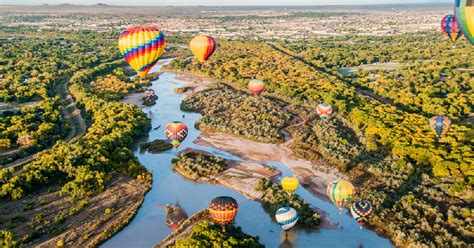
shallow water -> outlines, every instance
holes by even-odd
[[[111,239],[102,245],[102,247],[151,247],[173,232],[166,225],[166,219],[164,205],[179,203],[186,213],[190,216],[207,207],[209,203],[214,197],[222,195],[232,196],[238,201],[239,209],[235,222],[248,234],[260,237],[260,242],[267,247],[350,247],[392,247],[390,241],[366,229],[361,230],[355,220],[344,210],[343,214],[339,216],[337,207],[327,202],[315,197],[303,187],[299,187],[296,193],[318,208],[324,210],[332,221],[339,223],[339,227],[335,229],[307,230],[295,228],[289,232],[288,239],[284,241],[284,234],[269,213],[265,212],[260,203],[249,200],[235,191],[221,186],[193,182],[186,179],[171,169],[171,160],[175,155],[177,151],[173,149],[159,154],[141,153],[136,146],[133,151],[142,164],[153,172],[153,184],[136,216],[131,223]],[[228,153],[212,148],[200,146],[192,143],[201,134],[193,125],[201,115],[197,113],[189,113],[180,111],[180,103],[185,96],[173,93],[173,89],[187,84],[174,78],[179,74],[166,72],[162,74],[158,80],[154,81],[152,87],[159,98],[156,105],[144,108],[143,111],[149,115],[152,120],[152,128],[146,141],[157,139],[164,139],[163,128],[169,122],[177,120],[185,123],[189,129],[188,137],[179,147],[178,151],[188,148],[200,149],[225,158],[242,161],[247,161]],[[272,161],[248,161],[271,165],[282,171],[283,176],[292,176],[293,172],[281,163]],[[158,71],[161,66],[156,66],[151,71]],[[152,129],[160,125],[159,130]]]

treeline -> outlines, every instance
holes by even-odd
[[[219,174],[220,173],[227,169],[227,164],[226,160],[220,157],[215,156],[201,153],[197,152],[190,152],[188,153],[181,154],[172,160],[172,165],[173,169],[178,171],[184,176],[189,179],[196,180],[200,178]]]
[[[332,104],[335,113],[334,120],[321,121],[316,117],[310,117],[304,125],[294,131],[295,142],[292,148],[300,155],[312,159],[323,157],[342,169],[348,170],[356,183],[361,194],[372,200],[376,210],[373,224],[379,231],[389,235],[397,245],[415,244],[422,245],[465,245],[471,243],[472,235],[464,231],[468,220],[458,221],[463,218],[452,211],[455,209],[463,213],[470,211],[468,202],[472,201],[474,155],[472,151],[473,144],[468,135],[469,128],[453,124],[449,132],[438,142],[433,131],[427,126],[427,117],[388,105],[357,93],[348,82],[343,81],[324,63],[318,64],[292,54],[291,46],[285,51],[276,49],[271,45],[262,42],[250,41],[220,41],[220,49],[201,67],[183,59],[170,65],[177,70],[191,71],[215,78],[231,82],[235,87],[244,89],[249,79],[256,78],[264,80],[270,95],[303,107],[307,113],[314,113],[314,109],[317,104],[323,102]],[[388,44],[388,40],[378,41],[376,37],[355,38],[353,43],[372,44],[374,56]],[[410,39],[404,39],[405,35],[389,37],[410,46],[424,47],[428,43],[438,41],[425,39],[423,43],[417,43]],[[406,59],[415,57],[411,52],[415,49],[411,48],[392,52]],[[426,221],[438,227],[429,229],[423,227]],[[334,38],[319,41],[330,44]],[[451,56],[445,59],[459,59]],[[406,199],[410,199],[410,204],[405,203]],[[442,45],[447,50],[447,43]]]
[[[265,98],[258,98],[246,93],[241,92],[223,84],[219,84],[212,88],[197,93],[185,99],[181,105],[181,109],[187,111],[199,111],[203,116],[195,125],[201,130],[214,130],[246,137],[246,138],[262,142],[273,143],[282,142],[284,137],[280,130],[290,121],[290,116],[282,110],[283,107]]]
[[[53,144],[67,133],[63,123],[59,109],[59,102],[58,98],[48,98],[38,104],[39,105],[22,107],[17,114],[12,114],[4,113],[0,119],[0,151],[7,149],[20,147],[26,149],[30,152],[41,150],[45,147]],[[2,161],[6,164],[6,160]]]
[[[279,44],[293,54],[302,58],[318,68],[335,73],[342,68],[376,63],[393,62],[399,62],[402,66],[397,69],[386,71],[381,69],[365,70],[359,69],[358,73],[351,75],[345,79],[351,84],[371,90],[381,96],[392,100],[405,110],[430,115],[446,115],[455,120],[460,120],[472,113],[473,107],[474,63],[472,59],[465,59],[474,57],[474,51],[462,38],[454,49],[448,38],[439,33],[429,32],[394,36],[353,36],[333,37],[326,39],[313,40],[309,42],[284,43]]]

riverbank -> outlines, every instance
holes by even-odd
[[[67,198],[62,196],[59,188],[43,190],[35,194],[28,195],[24,199],[17,201],[4,202],[0,211],[0,219],[6,222],[9,218],[17,222],[12,231],[19,237],[26,239],[33,239],[31,245],[37,247],[54,247],[62,245],[69,247],[95,247],[111,237],[129,223],[144,200],[144,195],[151,187],[150,183],[116,174],[107,185],[105,191],[81,200],[72,202]],[[51,230],[65,230],[58,233]],[[29,219],[33,219],[33,222],[23,221]]]

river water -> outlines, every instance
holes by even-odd
[[[151,119],[152,127],[146,140],[165,139],[163,128],[169,122],[178,120],[184,122],[189,127],[189,134],[177,151],[173,149],[159,154],[153,154],[146,152],[140,152],[138,148],[134,146],[134,153],[142,164],[153,173],[153,184],[137,214],[130,224],[112,238],[103,244],[102,247],[152,247],[172,232],[166,225],[166,218],[164,205],[178,203],[189,216],[207,207],[210,201],[216,196],[227,195],[237,199],[239,208],[235,223],[240,226],[245,233],[260,237],[260,242],[267,247],[371,247],[393,247],[390,241],[366,229],[360,230],[359,226],[346,210],[339,216],[337,207],[330,203],[315,197],[303,187],[299,187],[295,193],[299,195],[314,206],[325,211],[332,222],[339,223],[337,229],[319,229],[311,230],[294,228],[290,231],[287,240],[276,222],[272,218],[273,214],[266,212],[258,202],[249,200],[235,191],[222,186],[194,182],[186,179],[171,169],[171,161],[177,152],[189,148],[200,149],[227,159],[246,161],[225,151],[193,144],[193,142],[200,134],[199,130],[194,128],[194,123],[202,116],[198,113],[181,112],[180,105],[185,96],[173,93],[173,89],[187,84],[174,78],[180,74],[165,72],[155,81],[151,87],[159,97],[156,105],[143,108],[144,112],[148,114]],[[254,163],[263,163],[275,167],[282,172],[284,176],[292,176],[293,172],[281,163],[273,161],[248,161]],[[151,71],[159,71],[161,66],[157,65]]]

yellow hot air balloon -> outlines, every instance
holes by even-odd
[[[163,53],[165,48],[165,38],[162,32],[154,28],[148,27],[134,27],[124,30],[119,37],[119,49],[121,54],[133,69],[143,78],[145,78],[148,72],[156,63]]]
[[[299,184],[298,180],[294,177],[284,177],[281,182],[282,188],[288,192],[290,194],[292,194],[297,188]]]
[[[195,56],[201,63],[207,61],[208,58],[212,55],[216,48],[216,43],[215,41],[212,37],[208,36],[195,36],[191,41],[189,45],[190,49]]]
[[[353,185],[349,182],[345,180],[334,180],[329,184],[327,188],[327,192],[328,196],[333,203],[338,207],[340,215],[342,212],[342,210],[345,204],[350,201],[351,197],[355,194],[355,189]]]

